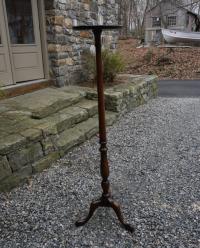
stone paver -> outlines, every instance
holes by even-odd
[[[76,228],[74,224],[77,219],[86,214],[91,200],[100,196],[99,148],[97,136],[73,150],[51,168],[32,179],[29,184],[14,190],[9,195],[0,193],[0,247],[5,248],[19,247],[24,248],[48,247],[73,248],[130,248],[200,248],[200,242],[200,115],[200,99],[178,99],[158,98],[134,110],[108,130],[110,171],[111,171],[110,179],[114,198],[121,203],[125,218],[136,228],[136,232],[132,235],[123,230],[120,226],[113,211],[109,209],[99,209],[89,223],[84,227]],[[39,170],[36,164],[35,168]]]
[[[79,101],[82,97],[79,93],[71,93],[63,92],[59,90],[51,88],[47,88],[42,90],[41,90],[31,93],[19,96],[11,99],[5,100],[1,102],[1,108],[6,107],[11,107],[14,109],[18,110],[29,111],[32,117],[35,118],[40,119],[45,117],[69,106]]]

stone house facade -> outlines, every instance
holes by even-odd
[[[164,28],[176,30],[189,31],[195,31],[196,26],[197,14],[194,13],[185,8],[182,7],[178,5],[172,1],[168,1],[164,0],[161,2],[153,8],[148,11],[145,17],[145,42],[146,44],[151,43],[158,43],[162,42],[163,38],[162,36],[161,29]]]
[[[72,30],[73,25],[102,24],[117,24],[117,16],[118,6],[116,0],[22,0],[10,1],[0,0],[0,90],[9,87],[17,87],[43,83],[50,80],[57,86],[61,87],[66,85],[75,84],[84,80],[86,73],[83,73],[83,67],[82,52],[85,50],[94,50],[93,34],[89,32],[76,32]],[[115,48],[117,40],[117,32],[107,33],[104,34],[103,40],[111,49]]]

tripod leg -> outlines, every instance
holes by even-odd
[[[88,215],[85,219],[81,221],[77,221],[75,224],[77,227],[85,225],[91,218],[93,215],[96,209],[101,206],[101,201],[99,200],[95,201],[93,201],[90,206],[89,214]]]
[[[119,204],[115,203],[117,202],[111,201],[110,202],[111,206],[115,212],[120,222],[124,228],[128,231],[132,233],[134,232],[134,228],[130,225],[124,222],[124,220]]]

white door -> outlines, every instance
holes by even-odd
[[[8,42],[7,38],[5,22],[3,8],[3,0],[0,0],[0,87],[3,86],[9,85],[13,83],[13,81],[11,67],[10,63],[11,64],[9,55]]]
[[[8,67],[5,67],[2,62],[0,65],[0,71],[4,71],[4,76],[0,74],[0,82],[2,82],[0,86],[5,85],[44,78],[43,64],[41,46],[40,32],[38,11],[37,0],[0,0],[0,29],[2,25],[3,40],[4,44],[0,49],[0,54],[4,52],[5,57],[0,57],[0,63],[3,59],[8,62]],[[7,68],[8,72],[7,76],[10,80],[6,80],[6,69]]]
[[[5,0],[5,4],[7,17],[8,28],[10,44],[10,48],[12,60],[13,71],[15,82],[18,82],[43,78],[44,78],[43,66],[41,46],[38,11],[37,0]]]

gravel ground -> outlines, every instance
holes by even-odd
[[[74,226],[75,221],[86,214],[91,200],[100,197],[99,155],[97,137],[72,150],[66,157],[62,159],[50,169],[39,175],[34,176],[29,185],[25,185],[13,191],[9,194],[0,194],[0,248],[7,248],[13,247],[28,248],[44,247],[51,248],[56,247],[79,248],[104,248],[108,247],[121,248],[200,248],[200,99],[190,98],[186,99],[158,98],[128,114],[116,124],[108,130],[109,146],[109,156],[111,172],[110,180],[114,197],[121,204],[125,218],[136,228],[135,234],[130,234],[121,228],[116,217],[111,209],[99,209],[94,216],[86,226],[78,228]]]

